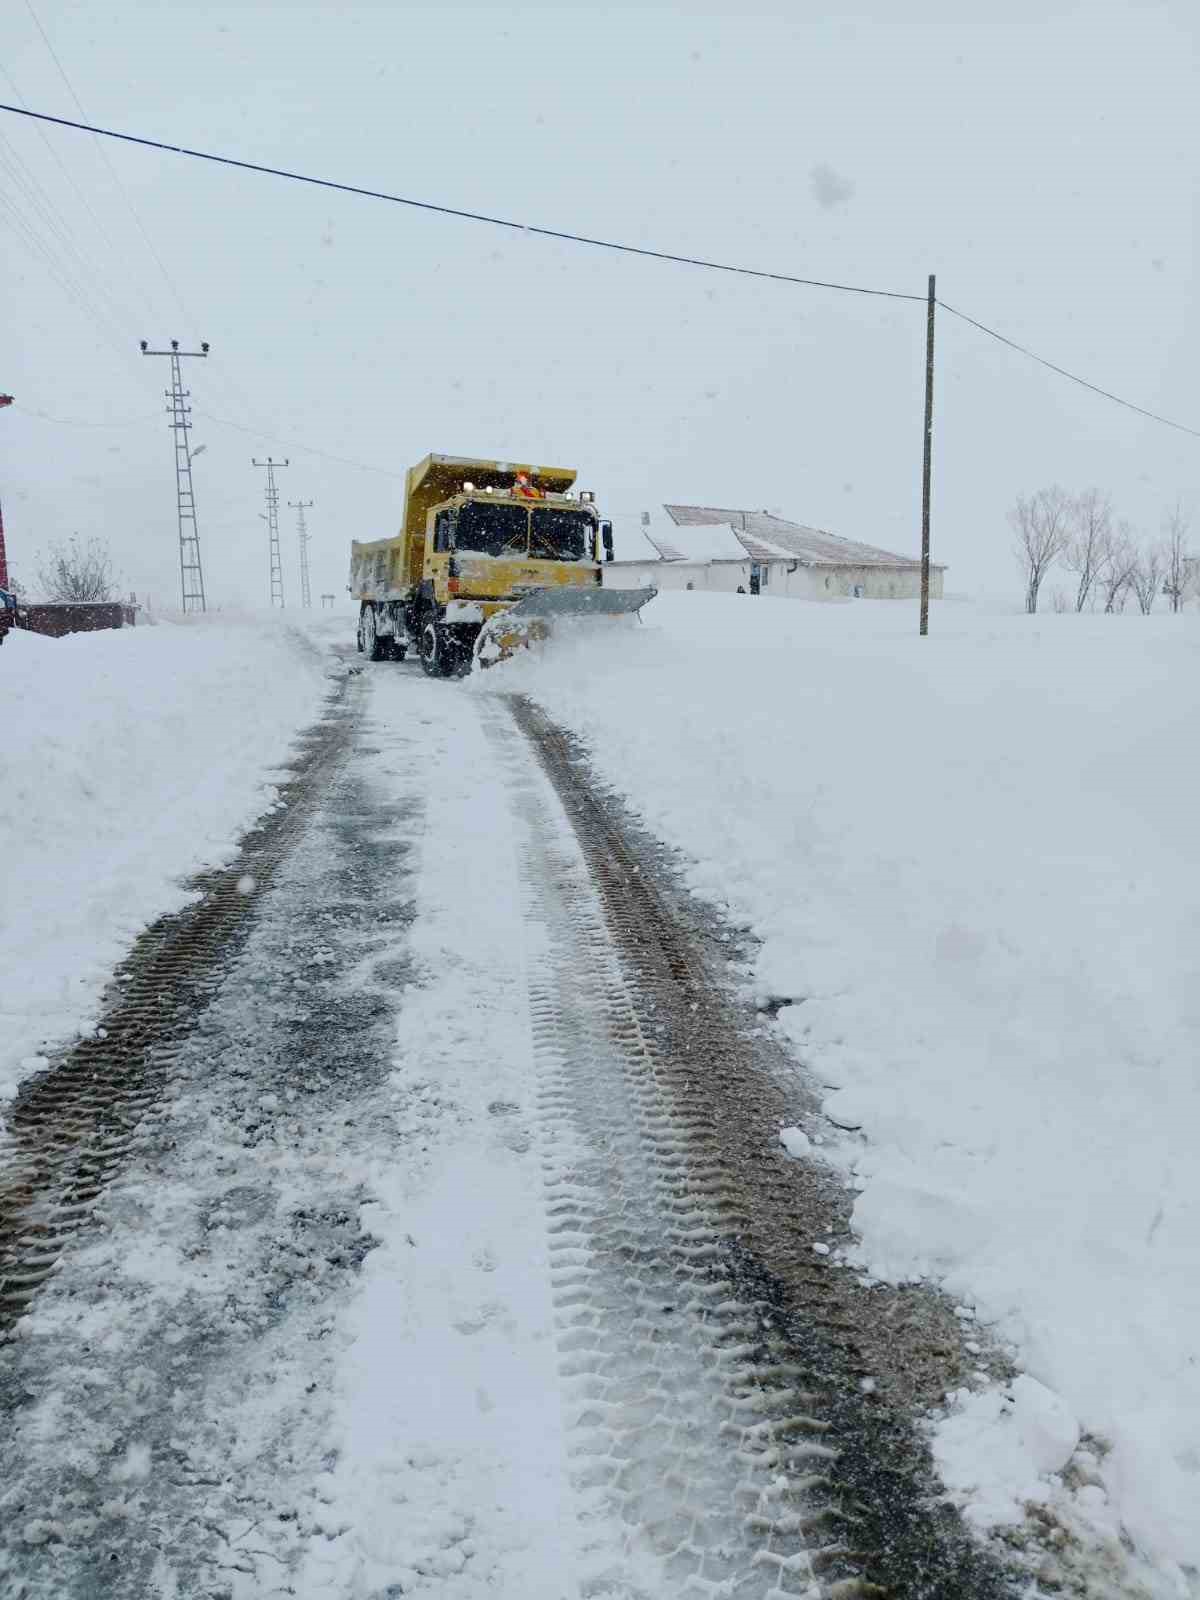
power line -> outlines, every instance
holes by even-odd
[[[145,228],[129,194],[108,158],[103,146],[97,137],[96,147],[113,181],[121,193],[144,243],[164,280],[182,315],[191,320],[189,311],[184,305],[172,279],[156,250]],[[35,10],[31,0],[26,0],[26,6],[37,30],[80,116],[86,118],[86,112]]]
[[[941,308],[1000,342],[1059,375],[1111,401],[1144,417],[1200,439],[1200,431],[1148,410],[1098,386],[1041,356],[1010,338],[989,327],[940,299],[936,302]]]
[[[219,425],[231,428],[256,438],[270,440],[287,445],[290,449],[309,454],[360,470],[378,473],[397,478],[404,478],[404,473],[349,458],[296,441],[290,438],[235,422],[196,408],[195,414]]]
[[[41,142],[91,220],[95,235],[106,243],[114,258],[120,263],[121,252],[83,190],[63,160],[59,152],[44,129],[40,126],[35,129]],[[17,100],[23,106],[27,104],[9,71],[0,62],[0,73],[8,83]],[[98,149],[102,149],[100,142],[96,141]],[[94,272],[94,266],[89,268],[89,273]]]
[[[195,327],[196,320],[188,306],[184,302],[176,284],[154,244],[128,190],[108,157],[99,134],[93,138],[97,151],[112,181],[120,192],[142,242],[182,316]],[[80,116],[86,121],[87,113],[31,1],[25,0],[26,8],[58,73]],[[225,396],[244,411],[249,410],[236,386],[228,380],[218,366],[214,371],[214,380]],[[30,112],[9,74],[4,73],[25,110]],[[43,140],[52,149],[42,133]]]
[[[159,421],[159,413],[148,414],[133,418],[115,421],[55,417],[42,411],[18,405],[13,408],[18,414],[61,426],[80,426],[92,428],[124,428],[144,425],[147,421]]]
[[[924,303],[925,296],[815,279],[735,265],[597,238],[392,194],[138,136],[1,103],[0,110],[132,144],[314,186],[525,233],[646,258],[703,268],[752,278],[879,297]]]
[[[925,304],[925,296],[778,273],[607,240],[424,201],[133,135],[0,102],[0,111],[144,147],[318,187],[529,234],[645,258],[702,268],[756,279]],[[946,311],[1044,367],[1086,389],[1144,417],[1198,438],[1200,431],[1132,403],[1053,362],[943,301],[937,301]],[[354,466],[364,465],[332,456]]]
[[[287,437],[241,424],[194,407],[193,414],[217,425],[231,428],[255,438],[286,444],[293,451],[313,455],[357,470],[375,473],[399,479],[406,475],[402,472],[350,458],[311,446]],[[98,428],[124,428],[143,425],[149,421],[158,421],[159,412],[117,421],[57,417],[36,409],[17,404],[13,410],[21,415],[59,426]]]
[[[94,296],[86,286],[86,263],[76,268],[69,257],[70,242],[54,219],[52,213],[9,158],[7,142],[0,137],[0,167],[7,170],[30,209],[29,215],[21,213],[16,194],[7,194],[0,190],[0,203],[10,210],[18,236],[23,239],[35,259],[40,257],[46,270],[70,301],[81,310],[85,322],[117,351],[121,359],[128,359],[117,315],[105,307],[98,295]],[[39,221],[48,231],[46,237],[39,231]],[[64,247],[56,250],[56,243]]]

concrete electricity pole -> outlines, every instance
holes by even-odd
[[[290,508],[298,509],[297,524],[300,564],[301,604],[303,609],[311,609],[311,596],[308,551],[309,535],[306,527],[305,510],[312,507],[315,502],[288,502]]]
[[[203,341],[199,351],[181,351],[177,340],[170,340],[170,350],[150,350],[144,339],[139,345],[143,355],[169,357],[171,364],[171,388],[166,394],[174,434],[182,608],[184,612],[205,612],[206,604],[192,481],[191,454],[188,442],[191,407],[185,404],[191,392],[182,388],[180,361],[184,358],[208,358],[210,345]]]
[[[279,467],[287,467],[290,462],[286,459],[279,463],[269,456],[265,462],[252,458],[252,466],[266,468],[266,497],[270,560],[270,604],[284,609],[284,602],[278,526],[278,492],[275,480],[275,470]]]

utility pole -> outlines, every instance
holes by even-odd
[[[2,511],[0,509],[0,589],[8,593],[9,583],[6,550],[4,535]],[[14,403],[12,395],[0,394],[0,409],[10,406]]]
[[[311,609],[311,596],[308,551],[309,535],[306,527],[305,510],[312,507],[314,502],[288,502],[290,508],[298,509],[297,524],[300,564],[301,604],[304,609]]]
[[[287,467],[290,462],[286,459],[279,463],[269,456],[265,462],[252,458],[252,466],[266,468],[266,496],[270,562],[270,604],[284,609],[284,602],[278,526],[278,491],[275,481],[275,470],[279,467]]]
[[[921,591],[920,610],[920,636],[928,635],[929,592],[930,586],[930,517],[933,404],[935,313],[936,302],[935,274],[928,277],[927,321],[922,498]]]
[[[167,408],[174,434],[182,608],[185,613],[206,611],[206,604],[192,480],[191,453],[188,441],[191,408],[185,403],[191,394],[182,387],[180,361],[184,358],[207,358],[210,349],[209,342],[202,342],[199,351],[180,351],[178,340],[170,340],[170,350],[151,350],[143,339],[139,344],[143,355],[169,357],[171,364],[171,389],[166,392]]]

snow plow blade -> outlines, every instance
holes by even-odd
[[[533,643],[551,637],[557,618],[571,619],[624,616],[638,613],[659,592],[653,587],[631,590],[563,586],[530,592],[504,611],[496,614],[484,625],[475,644],[474,657],[479,668],[491,666]]]

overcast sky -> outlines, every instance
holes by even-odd
[[[101,125],[449,205],[674,252],[921,295],[931,270],[946,301],[1136,403],[1200,429],[1200,321],[1194,289],[1200,156],[1194,0],[907,3],[809,4],[457,5],[31,0],[87,118]],[[344,591],[349,541],[395,531],[405,467],[429,451],[573,464],[615,519],[619,554],[639,554],[638,513],[665,500],[765,509],[911,555],[919,548],[924,306],[744,279],[559,243],[138,149],[0,114],[5,334],[0,386],[18,399],[0,418],[0,483],[11,564],[30,585],[40,547],[75,530],[108,538],[129,587],[166,606],[179,596],[172,454],[161,400],[169,364],[140,358],[136,340],[212,341],[211,359],[186,364],[195,409],[196,497],[209,596],[223,603],[265,604],[269,578],[258,455],[290,456],[280,498],[312,500],[313,592]],[[1047,482],[1102,485],[1148,537],[1177,494],[1200,506],[1200,443],[1087,394],[942,312],[938,324],[933,533],[951,591],[1018,591],[1004,514],[1017,493]],[[10,0],[0,24],[0,97],[71,118],[79,113],[24,0]],[[299,602],[293,512],[283,521],[286,598]]]

